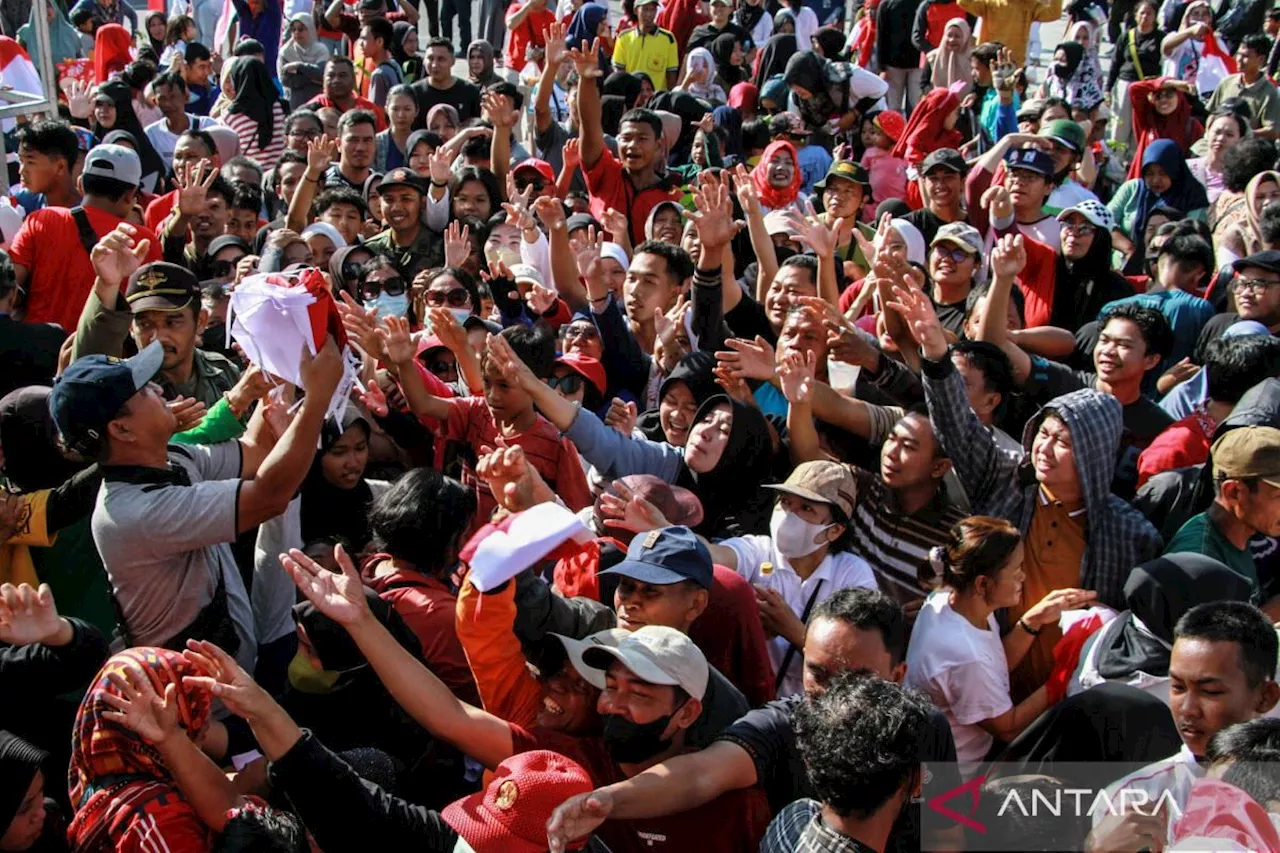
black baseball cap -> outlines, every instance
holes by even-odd
[[[181,266],[165,262],[152,262],[139,267],[128,280],[125,298],[133,314],[154,310],[168,312],[180,311],[194,304],[199,305],[201,290],[199,280],[191,271]]]
[[[1250,267],[1263,269],[1275,273],[1280,273],[1280,251],[1274,250],[1265,250],[1232,262],[1233,271],[1238,272]]]
[[[967,174],[968,166],[963,157],[958,150],[950,148],[942,148],[934,151],[925,158],[919,169],[919,174],[923,176],[929,174],[934,168],[941,167],[951,170],[963,176]]]
[[[705,589],[710,589],[713,581],[713,561],[708,548],[687,526],[672,526],[637,535],[628,549],[627,558],[614,567],[599,574],[615,574],[655,585],[668,585],[690,580]]]
[[[74,448],[87,440],[98,441],[105,435],[106,427],[118,414],[124,405],[159,374],[165,352],[160,341],[155,341],[131,358],[123,359],[97,354],[83,357],[75,361],[55,380],[50,394],[49,405],[55,424],[68,445]]]
[[[398,167],[386,173],[382,178],[378,186],[379,193],[395,186],[401,186],[413,189],[424,195],[426,191],[419,177],[410,169],[403,167]]]
[[[603,225],[591,215],[587,213],[575,213],[567,218],[566,227],[568,233],[572,233],[580,229],[595,226],[598,231],[603,231]]]

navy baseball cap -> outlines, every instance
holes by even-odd
[[[161,369],[164,353],[162,343],[155,341],[131,358],[125,359],[102,355],[89,355],[76,360],[55,380],[50,394],[49,405],[55,423],[65,442],[73,448],[86,440],[97,441],[104,437],[107,424],[117,416],[125,403],[154,379]]]
[[[1007,169],[1022,169],[1033,172],[1045,177],[1053,177],[1056,172],[1053,159],[1049,154],[1037,148],[1021,148],[1008,151],[1005,158]]]
[[[671,526],[636,535],[628,549],[627,558],[614,567],[599,574],[616,574],[654,585],[669,585],[689,580],[709,591],[713,582],[713,561],[708,548],[687,526]]]

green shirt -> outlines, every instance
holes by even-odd
[[[408,247],[401,247],[394,242],[393,233],[390,229],[384,230],[365,241],[364,245],[372,251],[388,255],[391,259],[408,287],[418,272],[444,265],[444,251],[443,236],[421,225],[417,238]]]
[[[1255,604],[1260,603],[1260,587],[1253,555],[1248,548],[1240,549],[1227,539],[1210,519],[1207,511],[1193,516],[1181,527],[1166,547],[1164,553],[1197,553],[1218,560],[1230,569],[1250,581],[1253,589],[1252,599]]]
[[[1213,113],[1226,100],[1232,98],[1241,98],[1249,104],[1253,115],[1252,125],[1255,130],[1265,127],[1275,128],[1280,127],[1280,91],[1263,75],[1251,85],[1245,85],[1241,74],[1237,73],[1223,79],[1213,93],[1207,106],[1208,112]]]

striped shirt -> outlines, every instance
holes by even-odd
[[[927,566],[929,550],[934,546],[945,544],[951,527],[969,514],[947,500],[941,488],[929,504],[907,516],[897,510],[895,498],[879,476],[855,467],[853,471],[858,487],[858,499],[852,522],[854,542],[853,551],[863,557],[871,566],[882,591],[904,605],[922,601],[929,588],[919,581],[921,566]],[[926,570],[924,578],[932,574]]]
[[[240,143],[239,153],[256,161],[265,170],[275,168],[285,148],[285,135],[284,131],[285,115],[281,104],[277,102],[272,106],[273,126],[271,139],[265,148],[259,145],[259,132],[257,123],[250,117],[241,113],[227,114],[223,115],[223,122],[236,133]]]

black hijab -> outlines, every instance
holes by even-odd
[[[813,39],[822,49],[823,57],[831,61],[842,61],[844,57],[844,49],[846,41],[844,33],[836,27],[824,26],[815,31]]]
[[[668,164],[688,163],[693,141],[698,129],[697,125],[710,110],[705,102],[686,92],[678,91],[666,91],[655,94],[649,105],[649,109],[666,111],[674,114],[680,118],[682,123],[679,137],[668,154]]]
[[[720,459],[711,472],[697,473],[685,467],[678,484],[695,491],[703,503],[704,519],[694,530],[706,537],[725,537],[767,532],[773,503],[772,493],[759,487],[770,480],[774,454],[768,424],[760,410],[721,393],[704,400],[693,420],[696,426],[718,405],[729,404],[732,411],[731,430]]]
[[[1079,67],[1085,56],[1085,48],[1079,42],[1067,41],[1058,44],[1054,51],[1061,50],[1066,54],[1066,63],[1065,74],[1059,76],[1063,85],[1071,78]]]
[[[1139,671],[1158,677],[1167,676],[1175,623],[1186,611],[1198,604],[1217,601],[1249,601],[1252,590],[1250,582],[1215,559],[1196,553],[1175,553],[1151,560],[1133,569],[1123,587],[1128,608],[1100,631],[1097,663],[1099,676],[1109,680],[1124,679]]]
[[[1095,228],[1093,242],[1087,254],[1078,261],[1067,260],[1059,242],[1056,254],[1056,267],[1050,325],[1067,329],[1077,329],[1097,317],[1103,306],[1113,301],[1133,294],[1133,287],[1120,273],[1113,270],[1111,261],[1112,247],[1112,235],[1103,228]]]
[[[426,143],[429,141],[428,136],[433,132],[423,129],[412,132],[407,139],[404,151],[404,159],[405,165],[407,168],[409,159],[417,145],[421,143]]]
[[[709,397],[722,393],[712,373],[718,362],[712,352],[699,350],[684,356],[663,380],[659,388],[658,401],[662,400],[674,384],[683,383],[689,390],[699,408]],[[651,441],[666,442],[666,436],[662,428],[658,409],[654,408],[640,416],[637,422],[637,428]]]
[[[274,135],[274,124],[273,107],[279,96],[264,62],[255,56],[244,56],[235,58],[230,74],[230,79],[235,95],[227,110],[227,114],[244,114],[257,124],[259,147],[265,149],[270,143]]]
[[[165,172],[163,161],[152,146],[133,108],[133,97],[132,88],[120,78],[103,83],[97,90],[98,96],[105,95],[113,101],[116,111],[116,121],[111,129],[104,128],[95,121],[93,131],[96,138],[103,141],[112,130],[127,131],[135,140],[135,149],[141,163],[141,172],[144,178],[149,175],[163,176]],[[143,189],[155,189],[143,186]]]
[[[321,444],[301,489],[301,521],[302,541],[309,542],[332,536],[340,537],[349,553],[359,554],[371,539],[368,512],[374,496],[364,476],[353,489],[344,489],[330,483],[323,475],[322,458],[349,429],[361,429],[367,439],[370,434],[369,424],[354,407],[349,406],[343,418],[342,431],[331,419],[327,419],[322,430]]]
[[[772,36],[762,49],[754,78],[754,84],[763,92],[764,83],[772,77],[783,74],[790,59],[797,51],[797,43],[794,33],[780,33]]]
[[[714,39],[710,47],[710,51],[715,61],[718,75],[726,91],[746,78],[746,73],[742,67],[732,65],[731,60],[735,47],[740,44],[740,39],[732,33],[724,33]]]
[[[4,451],[4,473],[9,483],[24,492],[56,487],[73,475],[80,467],[65,459],[55,446],[55,437],[58,433],[49,408],[50,387],[32,385],[14,390],[0,400],[0,445]]]
[[[8,731],[0,730],[0,829],[7,830],[19,810],[32,782],[48,758],[47,752]]]
[[[749,36],[753,35],[756,26],[766,13],[764,0],[759,5],[753,6],[744,2],[735,10],[731,19],[736,24],[742,28]]]

